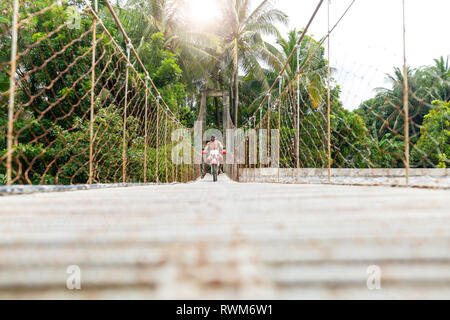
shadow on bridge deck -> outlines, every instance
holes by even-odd
[[[226,174],[222,174],[218,175],[218,182],[217,180],[216,184],[222,184],[235,183],[234,181],[229,178]],[[210,173],[206,174],[204,178],[200,178],[195,182],[200,183],[210,183],[214,184],[216,182],[213,182],[213,177]]]

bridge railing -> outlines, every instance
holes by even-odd
[[[392,14],[399,18],[398,30],[391,30],[396,46],[389,43],[380,44],[371,32],[375,23],[371,23],[370,13],[366,12],[367,22],[358,26],[348,24],[346,20],[353,10],[364,11],[365,7],[357,2],[349,0],[345,2],[318,1],[316,9],[304,29],[296,35],[296,43],[284,43],[285,47],[292,46],[283,58],[285,62],[269,90],[260,99],[258,105],[242,129],[247,131],[245,140],[240,138],[234,153],[241,154],[242,161],[237,166],[239,173],[233,177],[241,181],[304,182],[337,183],[344,180],[348,183],[381,183],[377,177],[396,177],[394,184],[416,184],[422,181],[410,181],[410,175],[419,176],[423,175],[432,180],[439,175],[448,180],[449,155],[450,151],[449,66],[444,59],[433,62],[430,58],[430,67],[412,67],[407,64],[407,48],[405,3],[398,1]],[[389,76],[384,73],[386,59],[375,52],[385,52],[404,64]],[[328,24],[321,27],[326,33],[319,39],[312,36],[311,29],[318,30],[318,15]],[[338,51],[341,56],[339,61],[333,54]],[[394,67],[388,65],[386,73]],[[437,33],[441,30],[427,30]]]
[[[99,12],[94,1],[6,0],[0,6],[0,184],[70,184],[128,182],[167,182],[192,180],[200,174],[198,165],[172,163],[172,132],[183,127],[168,107],[149,75],[109,2],[102,1],[106,6]],[[405,64],[394,72],[387,87],[378,89],[370,100],[367,95],[356,102],[347,96],[350,91],[359,94],[362,82],[374,88],[374,80],[381,72],[373,58],[368,69],[361,65],[354,71],[359,52],[350,53],[351,67],[334,59],[334,51],[351,46],[348,42],[358,38],[358,48],[373,48],[373,37],[357,38],[358,34],[366,34],[369,24],[340,29],[353,9],[356,1],[332,2],[332,12],[323,38],[313,39],[310,29],[317,15],[330,13],[330,3],[321,0],[305,28],[297,36],[296,43],[284,58],[286,62],[242,129],[265,133],[265,139],[247,137],[241,163],[229,164],[227,172],[237,181],[242,170],[263,169],[270,173],[275,169],[277,181],[284,175],[290,181],[301,181],[302,175],[318,174],[326,176],[320,182],[337,182],[333,177],[339,169],[397,169],[395,175],[401,172],[404,183],[409,184],[410,169],[442,169],[443,175],[448,175],[450,152],[449,69],[444,57],[429,68],[408,68],[406,61],[405,30],[399,26],[397,43],[403,44],[392,48],[388,43],[383,49],[395,51]],[[262,160],[260,156],[265,148],[266,159]],[[257,154],[249,155],[255,149]]]
[[[2,18],[0,22],[0,137],[0,184],[73,184],[127,182],[160,182],[189,181],[199,174],[192,165],[175,165],[171,160],[171,134],[173,130],[182,126],[171,112],[149,75],[109,2],[105,0],[106,6],[99,14],[96,2],[56,1],[9,0],[1,3]]]

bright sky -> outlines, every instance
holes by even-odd
[[[331,35],[331,66],[337,70],[333,76],[342,89],[341,97],[345,107],[351,110],[359,106],[361,102],[374,96],[374,88],[387,86],[385,74],[393,72],[394,66],[402,67],[403,63],[402,14],[402,0],[357,0],[352,8]],[[413,67],[418,67],[432,64],[434,59],[442,56],[447,57],[450,53],[450,27],[448,17],[450,10],[450,0],[406,0],[407,56],[408,64]],[[288,14],[290,19],[290,24],[288,28],[279,26],[283,34],[294,28],[303,30],[320,0],[272,0],[276,6]],[[185,0],[188,5],[187,14],[200,26],[206,26],[217,21],[218,11],[216,0]],[[328,0],[325,0],[309,31],[317,40],[327,34],[327,16]],[[331,27],[335,24],[353,0],[330,0],[330,13]],[[255,8],[262,0],[251,0],[251,5]]]
[[[341,86],[343,91],[342,98],[344,105],[347,109],[354,109],[364,100],[374,95],[373,88],[389,85],[385,82],[385,73],[392,73],[393,66],[402,66],[403,62],[402,29],[402,0],[356,0],[355,4],[332,34],[330,43],[331,65],[338,70],[333,76]],[[407,56],[408,64],[414,67],[432,64],[434,58],[450,55],[450,27],[448,17],[450,10],[450,0],[406,0]],[[319,1],[315,0],[276,0],[277,7],[287,13],[290,19],[290,28],[303,29]],[[319,13],[314,21],[309,33],[319,39],[327,33],[327,0],[325,0]],[[331,27],[335,24],[352,0],[331,0],[330,9]],[[260,0],[253,0],[254,7]],[[284,34],[289,28],[282,28]]]

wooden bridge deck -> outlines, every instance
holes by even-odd
[[[298,185],[234,183],[221,175],[221,181],[215,185],[207,178],[199,182],[182,185],[164,185],[0,197],[0,298],[84,298],[215,299],[254,299],[263,298],[286,299],[317,298],[321,299],[436,298],[450,298],[450,191],[379,187],[362,187],[319,185]],[[81,290],[66,289],[67,268],[70,264],[81,267]],[[367,289],[367,267],[378,265],[381,271],[381,290]]]

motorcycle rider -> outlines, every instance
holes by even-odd
[[[222,153],[224,148],[221,142],[215,139],[217,138],[213,135],[212,135],[210,140],[207,144],[204,150],[205,153],[209,151],[210,152],[214,150],[218,150],[219,151],[218,158],[220,162],[220,163],[222,167],[223,162],[223,158]],[[212,157],[210,153],[209,154],[207,158],[207,162],[210,163],[212,159]]]

